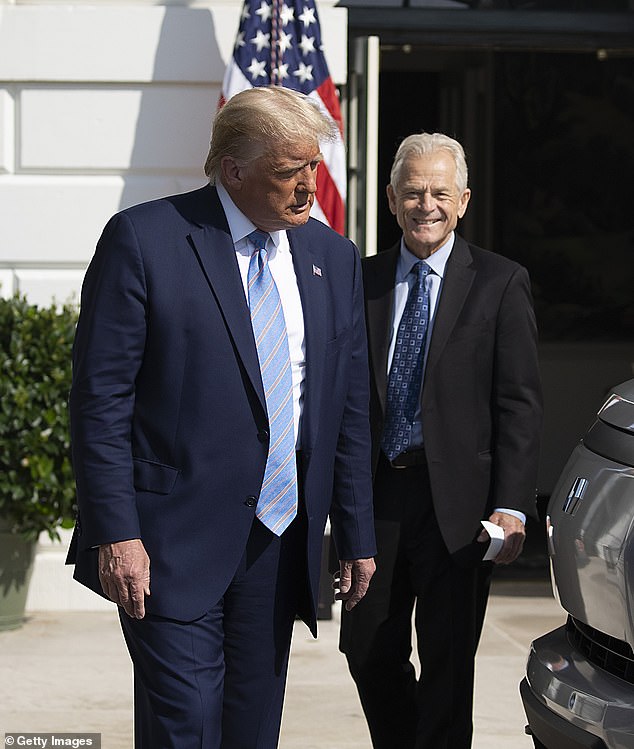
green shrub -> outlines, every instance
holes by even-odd
[[[16,296],[0,300],[0,520],[13,532],[34,540],[44,530],[53,539],[59,539],[58,528],[68,528],[73,526],[75,491],[71,464],[67,404],[71,381],[71,354],[77,314],[75,306],[41,308],[30,304],[22,297]]]

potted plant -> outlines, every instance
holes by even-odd
[[[73,527],[75,492],[71,465],[67,402],[71,379],[71,353],[77,314],[73,305],[42,307],[30,304],[22,295],[0,300],[0,630],[21,626],[36,545],[40,533],[46,532],[52,540],[59,540],[58,529]]]

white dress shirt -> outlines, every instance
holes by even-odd
[[[292,373],[294,425],[296,449],[300,449],[299,440],[305,373],[305,344],[303,310],[288,239],[285,231],[271,232],[266,246],[269,266],[280,297],[286,325]],[[246,299],[248,304],[248,270],[251,256],[255,250],[248,238],[249,234],[257,228],[236,206],[221,183],[217,181],[216,186],[219,198],[226,216],[233,241]]]

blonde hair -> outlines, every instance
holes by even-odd
[[[291,89],[276,86],[251,88],[234,95],[217,113],[213,123],[210,147],[204,169],[211,182],[215,182],[220,173],[220,165],[223,157],[230,156],[245,165],[263,155],[270,143],[290,142],[295,143],[302,142],[309,138],[319,141],[333,141],[337,133],[337,125],[320,107],[316,101]]]

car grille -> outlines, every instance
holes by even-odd
[[[634,684],[634,653],[628,643],[606,634],[569,616],[568,616],[566,627],[568,638],[572,646],[584,654],[588,661],[600,668],[622,679]]]

